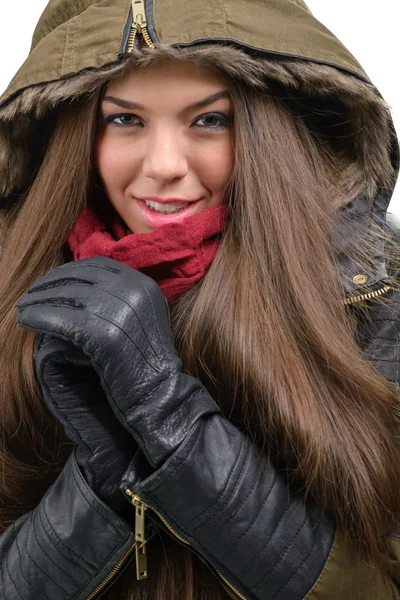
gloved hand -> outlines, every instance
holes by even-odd
[[[100,383],[98,375],[81,349],[76,347],[70,342],[47,335],[41,335],[38,342],[36,357],[37,372],[43,395],[50,410],[63,425],[68,438],[76,444],[76,459],[89,485],[100,498],[118,513],[125,504],[119,489],[121,477],[138,449],[132,438],[118,421],[110,408]]]
[[[17,304],[20,311],[19,324],[42,334],[47,334],[73,344],[80,353],[79,357],[86,357],[97,374],[112,410],[143,451],[151,467],[157,468],[184,440],[194,423],[202,416],[219,412],[218,407],[197,379],[182,373],[182,364],[176,352],[170,327],[167,303],[158,285],[147,276],[125,265],[104,257],[96,257],[62,265],[38,280]],[[86,403],[84,394],[78,398],[82,405]],[[90,407],[86,406],[81,409],[85,411]]]

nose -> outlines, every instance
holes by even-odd
[[[162,182],[170,181],[183,178],[187,174],[189,170],[186,144],[175,128],[161,127],[153,133],[148,140],[146,151],[143,161],[143,172],[144,176]]]

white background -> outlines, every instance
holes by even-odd
[[[396,128],[400,135],[400,76],[398,68],[399,44],[399,19],[396,12],[397,0],[382,0],[378,3],[364,0],[308,0],[308,4],[315,16],[337,35],[361,63],[392,109]],[[0,75],[0,93],[4,90],[16,71],[22,63],[28,53],[34,26],[46,4],[48,0],[17,0],[11,1],[0,0]],[[391,212],[400,215],[400,181],[394,193],[390,208]]]

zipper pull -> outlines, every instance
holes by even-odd
[[[155,47],[153,42],[151,39],[147,29],[147,23],[145,9],[145,0],[132,0],[132,29],[128,41],[126,53],[132,53],[135,43],[137,34],[141,34],[144,40],[148,47],[153,48]]]
[[[133,19],[133,23],[136,28],[137,33],[142,33],[142,28],[147,28],[147,24],[145,12],[145,7],[144,0],[132,0]]]
[[[128,497],[135,508],[135,522],[136,562],[136,574],[137,580],[147,579],[148,575],[147,566],[147,560],[146,545],[147,541],[145,535],[145,512],[147,509],[147,505],[137,496],[131,492],[128,488],[125,492]]]

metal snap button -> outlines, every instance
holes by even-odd
[[[359,274],[353,277],[353,283],[355,283],[356,285],[360,285],[365,284],[368,278],[366,275],[362,274]]]

